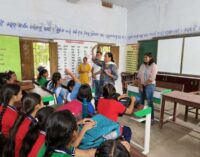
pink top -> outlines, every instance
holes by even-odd
[[[140,79],[142,85],[143,84],[146,82],[144,81],[151,80],[153,85],[154,83],[155,85],[155,81],[158,70],[157,69],[157,65],[154,63],[150,64],[152,65],[147,65],[143,64],[141,65],[139,70],[138,73],[137,78]]]

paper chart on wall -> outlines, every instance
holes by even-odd
[[[88,62],[92,67],[92,51],[91,51],[94,46],[98,44],[95,42],[76,41],[72,40],[55,40],[56,43],[57,41],[58,47],[58,71],[63,75],[61,76],[65,77],[64,70],[65,68],[69,68],[78,78],[78,70],[77,72],[78,67],[82,61],[83,57],[87,57],[88,58]]]

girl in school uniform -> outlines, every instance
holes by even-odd
[[[29,129],[30,124],[34,121],[34,118],[38,110],[43,107],[43,103],[40,95],[39,95],[35,93],[29,93],[24,97],[22,102],[22,106],[19,112],[19,114],[15,123],[10,131],[9,137],[5,145],[4,150],[4,156],[15,157],[19,157],[19,153],[21,148],[22,142],[27,133]]]
[[[8,137],[9,132],[15,122],[18,115],[18,112],[15,105],[16,102],[21,101],[22,95],[22,93],[19,85],[13,84],[8,84],[4,86],[3,87],[0,93],[0,154],[2,153],[3,147],[5,141]]]
[[[78,129],[76,119],[69,110],[63,110],[65,111],[54,112],[47,122],[47,129],[45,143],[39,152],[38,157],[73,157],[71,156],[80,157],[94,157],[95,151],[95,149],[86,150],[82,150],[75,148],[73,144],[74,142],[77,138],[77,131]],[[94,127],[92,123],[89,123],[91,124],[86,127],[85,126],[85,130],[90,130],[88,129]]]
[[[36,157],[40,149],[44,143],[45,142],[46,128],[48,118],[49,118],[54,111],[54,108],[50,107],[45,107],[41,109],[36,113],[35,120],[30,124],[30,128],[23,141],[22,146],[20,152],[20,157]]]
[[[66,98],[66,90],[63,89],[61,85],[62,84],[62,80],[61,75],[59,72],[55,72],[52,77],[51,81],[47,84],[47,89],[48,89],[55,93],[56,95],[57,100],[57,104],[63,104],[65,102]]]
[[[17,78],[16,73],[14,71],[8,70],[10,71],[6,72],[7,76],[7,83],[8,83],[15,84],[13,83],[17,84],[20,82],[17,80]]]
[[[77,96],[77,101],[78,99],[81,103],[82,104],[84,105],[85,102],[87,106],[87,113],[88,117],[92,117],[95,113],[95,109],[92,103],[91,104],[92,96],[92,92],[91,87],[87,84],[82,84],[80,88],[79,89]],[[84,108],[82,108],[82,112],[84,112]]]
[[[103,98],[100,98],[98,102],[97,112],[112,120],[116,122],[118,121],[118,117],[119,115],[128,114],[132,114],[134,109],[135,98],[133,97],[131,97],[131,103],[129,107],[127,109],[125,106],[115,99],[114,95],[116,92],[115,87],[111,84],[106,84],[103,88]],[[132,135],[131,130],[130,128],[126,126],[122,126],[121,129],[121,134],[124,138],[126,141],[130,142],[131,136]],[[118,100],[126,96],[123,95],[118,97]]]
[[[113,140],[107,140],[98,147],[96,153],[95,152],[95,157],[131,157],[130,152],[130,144],[125,141]]]
[[[20,101],[21,101],[22,96],[22,92],[19,85],[15,84],[6,84],[2,89],[0,96],[1,96],[0,101],[0,130],[4,136],[5,137],[7,138],[9,134],[9,132],[15,122],[18,115],[18,112],[16,107],[15,104],[16,103]]]
[[[67,84],[67,88],[68,92],[67,90],[67,94],[66,98],[67,96],[67,101],[69,102],[76,99],[77,97],[78,92],[81,85],[80,81],[70,70],[66,68],[65,70],[65,74],[70,76],[72,78]]]
[[[37,78],[37,81],[41,87],[45,87],[48,81],[47,79],[48,75],[48,70],[47,70],[43,67],[39,67],[38,70],[39,74]]]

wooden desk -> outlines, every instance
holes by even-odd
[[[164,123],[164,116],[165,106],[165,102],[168,101],[174,102],[173,120],[175,123],[176,119],[176,113],[177,103],[179,103],[179,104],[191,107],[200,108],[200,96],[190,93],[187,93],[178,91],[174,91],[169,93],[163,94],[162,101],[160,116],[160,128],[162,128]]]
[[[34,83],[34,88],[29,90],[27,90],[25,91],[29,93],[32,92],[36,93],[40,95],[41,95],[41,97],[51,96],[54,94],[52,93],[51,92],[46,90],[35,84]]]
[[[186,106],[185,109],[185,114],[184,121],[186,122],[188,118],[188,112],[194,113],[195,114],[195,118],[198,119],[199,111],[198,113],[199,108],[196,108],[196,110],[196,112],[190,111],[191,110],[195,109],[195,108],[191,107],[189,109],[189,106]],[[200,91],[196,91],[194,92],[189,92],[192,94],[200,96]]]

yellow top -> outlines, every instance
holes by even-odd
[[[85,64],[81,63],[78,68],[78,71],[80,75],[80,80],[81,84],[87,83],[88,85],[90,82],[89,73],[91,72],[91,68],[90,64],[86,63],[88,64]]]

